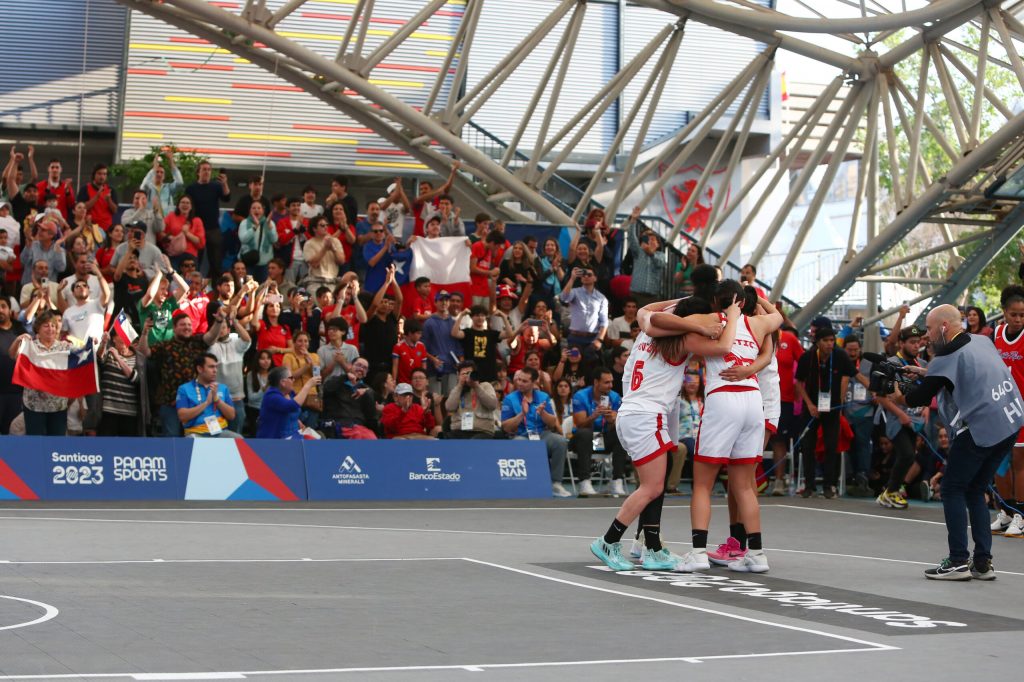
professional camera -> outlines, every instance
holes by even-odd
[[[879,396],[891,395],[895,390],[896,386],[899,386],[900,391],[905,394],[909,391],[915,380],[908,374],[903,366],[890,361],[882,355],[864,352],[863,357],[872,362],[868,390]]]

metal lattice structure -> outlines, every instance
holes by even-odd
[[[587,0],[553,0],[550,13],[484,77],[469,83],[467,65],[473,54],[474,29],[486,0],[465,0],[465,11],[423,108],[413,108],[371,79],[373,70],[447,3],[431,0],[386,39],[371,44],[366,40],[375,0],[356,0],[333,59],[277,32],[276,27],[309,0],[248,0],[236,11],[207,0],[117,0],[253,62],[337,109],[444,176],[459,158],[458,188],[503,214],[522,219],[527,211],[555,224],[574,224],[587,212],[608,175],[617,178],[607,212],[650,203],[678,168],[709,152],[694,190],[665,236],[677,241],[685,219],[716,171],[732,175],[742,160],[781,49],[834,68],[836,75],[797,122],[778,136],[764,160],[727,202],[724,191],[716,194],[701,241],[703,246],[731,221],[738,223],[721,254],[722,262],[737,254],[742,241],[756,239],[752,263],[769,253],[815,174],[821,174],[771,292],[776,299],[785,293],[789,276],[843,161],[863,148],[844,262],[834,276],[793,318],[799,326],[831,307],[856,281],[867,283],[869,311],[876,309],[879,283],[890,282],[923,287],[917,301],[954,302],[981,270],[1017,233],[1024,221],[1017,174],[1024,175],[1024,116],[999,94],[999,73],[1024,89],[1024,26],[1016,17],[1016,0],[920,0],[839,0],[812,3],[790,0],[802,17],[746,0],[636,0],[636,4],[665,13],[665,27],[564,124],[554,125],[552,112],[572,60],[588,58],[577,46]],[[667,140],[650,149],[643,144],[679,53],[686,48],[686,28],[695,22],[759,41],[765,47],[711,101]],[[531,98],[523,102],[520,127],[512,138],[486,148],[472,141],[473,115],[503,88],[512,72],[549,36],[558,36],[558,45]],[[571,184],[559,175],[579,142],[616,102],[622,108],[620,127],[585,187]],[[945,257],[943,272],[908,276],[897,269]],[[646,72],[636,98],[623,102],[623,92]],[[866,218],[867,243],[859,249],[854,237]],[[524,130],[540,121],[533,144],[524,144]],[[927,229],[934,244],[914,237]],[[889,309],[864,321],[868,324],[893,312]],[[781,197],[781,206],[771,206],[769,196]]]

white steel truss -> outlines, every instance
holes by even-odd
[[[466,0],[465,12],[423,109],[415,109],[369,79],[370,72],[444,6],[446,0],[428,0],[402,27],[370,50],[366,38],[375,0],[356,0],[334,60],[276,32],[276,27],[308,1],[248,0],[237,14],[207,0],[117,0],[128,7],[153,16],[255,63],[338,109],[444,176],[459,159],[458,188],[513,218],[525,217],[507,204],[515,200],[545,221],[573,225],[585,214],[606,175],[619,177],[608,211],[615,216],[635,192],[642,191],[644,206],[663,190],[676,169],[711,148],[710,159],[667,237],[676,243],[684,220],[714,172],[734,173],[740,163],[780,49],[835,67],[837,75],[793,127],[782,135],[730,202],[719,192],[711,206],[702,246],[758,191],[719,259],[726,262],[747,238],[756,238],[753,263],[768,254],[815,173],[825,167],[771,293],[779,299],[843,160],[857,143],[865,152],[856,180],[855,205],[847,237],[848,255],[833,278],[793,317],[799,326],[829,308],[858,280],[867,283],[870,310],[876,308],[879,282],[897,282],[922,287],[920,301],[953,302],[1024,223],[1019,197],[1005,189],[1024,176],[1024,117],[1000,96],[991,74],[1006,74],[1024,88],[1023,29],[1008,0],[936,0],[908,3],[903,0],[830,0],[846,13],[823,10],[823,4],[792,0],[812,15],[788,14],[744,0],[634,0],[666,14],[664,27],[566,122],[557,126],[552,115],[572,60],[588,58],[577,46],[588,0],[553,0],[549,15],[509,50],[485,77],[469,83],[467,67],[482,6],[498,0]],[[762,42],[765,47],[699,112],[653,152],[643,145],[691,22],[702,23]],[[500,91],[517,68],[550,35],[558,44],[524,108],[518,130],[497,152],[483,150],[464,135],[476,112]],[[577,146],[616,102],[622,106],[620,127],[586,187],[573,187],[559,177]],[[897,250],[914,230],[936,224],[942,241],[909,253]],[[900,269],[943,254],[949,259],[942,273],[908,274]],[[885,165],[893,217],[882,226],[879,175]],[[814,34],[827,34],[853,44],[853,56],[816,42]],[[868,220],[868,243],[857,251],[854,238],[863,215]],[[634,101],[623,102],[625,89],[648,69]],[[781,186],[783,208],[769,208],[764,198]],[[539,131],[533,143],[525,143],[524,131],[539,120]],[[804,147],[813,134],[822,136],[814,149]],[[848,86],[835,111],[837,95]]]

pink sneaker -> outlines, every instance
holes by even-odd
[[[726,566],[731,562],[740,560],[746,556],[747,550],[741,549],[738,540],[730,536],[725,543],[719,545],[717,549],[708,551],[707,554],[710,562],[715,565]]]

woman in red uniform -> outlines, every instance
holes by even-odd
[[[1019,389],[1024,393],[1024,286],[1011,285],[1002,290],[1001,303],[1005,322],[996,327],[993,333],[993,340],[997,349],[1011,373]],[[996,488],[1004,501],[991,528],[994,533],[1001,533],[1009,537],[1024,537],[1024,519],[1020,512],[1024,499],[1024,429],[1021,429],[1011,455],[1011,470],[1005,475],[996,477]]]

